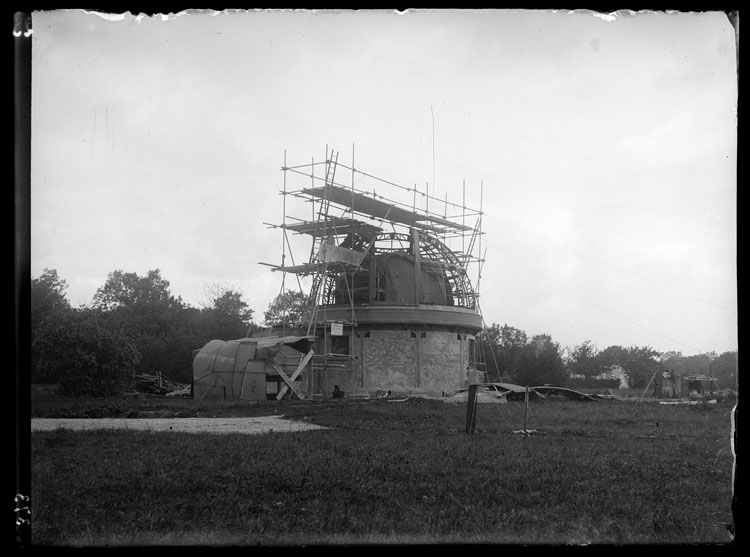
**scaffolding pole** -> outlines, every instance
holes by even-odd
[[[479,224],[478,228],[479,236],[478,252],[480,259],[478,267],[477,286],[475,293],[478,297],[479,293],[479,285],[481,277],[481,272],[483,259],[482,246],[482,231],[483,209],[483,180],[480,180],[480,203],[478,224]]]
[[[288,166],[288,153],[284,150],[283,216],[282,227],[282,263],[278,270],[286,271],[282,280],[282,293],[285,288],[285,275],[288,268],[297,275],[298,287],[302,290],[300,275],[314,274],[314,283],[310,292],[316,296],[311,301],[311,315],[317,314],[320,304],[334,303],[336,277],[340,277],[348,289],[355,287],[351,284],[352,272],[344,270],[335,270],[325,265],[316,271],[311,266],[308,274],[302,266],[295,263],[288,231],[311,233],[297,224],[290,226],[286,196],[291,194],[311,203],[313,239],[310,250],[309,264],[324,263],[316,250],[333,229],[336,238],[347,234],[347,248],[352,249],[361,241],[357,235],[363,233],[350,226],[344,231],[338,231],[338,223],[329,216],[332,203],[351,213],[353,221],[355,213],[382,221],[388,221],[388,214],[381,215],[383,202],[394,209],[394,219],[389,220],[395,235],[377,231],[368,233],[373,251],[377,242],[400,241],[398,227],[422,229],[453,253],[460,271],[448,263],[452,273],[449,277],[452,294],[474,308],[481,280],[483,253],[482,229],[483,213],[483,180],[480,185],[480,203],[478,211],[467,206],[466,179],[462,180],[462,195],[460,204],[449,201],[447,191],[441,199],[431,192],[429,182],[425,182],[425,192],[420,192],[416,184],[409,188],[356,169],[356,145],[352,143],[351,167],[340,163],[351,172],[348,187],[336,184],[335,177],[338,155],[325,144],[326,157],[324,162],[316,162],[314,156],[309,164]],[[372,193],[357,190],[356,182],[359,175],[410,193],[412,205],[379,194],[374,188]],[[313,188],[297,190],[290,186],[288,171],[306,176]],[[476,283],[477,292],[469,292],[472,287],[468,272],[473,264],[478,264]],[[343,203],[337,198],[337,188],[350,190],[352,198]],[[363,195],[370,196],[381,204],[370,207],[359,198]],[[430,211],[430,199],[444,206],[443,215],[439,215],[439,210]],[[417,210],[417,192],[425,198],[424,210]],[[461,252],[452,252],[452,246],[461,235]],[[316,176],[315,167],[326,163],[326,173]],[[397,217],[395,210],[400,207],[412,214]],[[435,251],[429,259],[439,263],[444,259]],[[292,259],[292,268],[286,265],[287,255]],[[467,222],[476,218],[474,226],[467,226]],[[349,304],[353,304],[353,294],[349,292]],[[327,187],[316,186],[322,180]],[[449,215],[449,207],[456,209]],[[304,220],[294,219],[304,224]]]
[[[466,209],[465,202],[465,178],[462,182],[462,215],[461,213],[462,221],[462,226],[465,226]],[[461,236],[462,240],[462,254],[465,249],[465,231],[463,231]]]

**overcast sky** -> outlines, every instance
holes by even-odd
[[[282,276],[258,262],[281,263],[281,232],[262,223],[281,223],[284,153],[290,166],[324,160],[327,148],[340,151],[339,162],[405,186],[430,187],[430,194],[460,203],[465,180],[467,204],[477,206],[482,187],[486,258],[480,285],[482,314],[487,322],[513,325],[530,335],[547,333],[564,347],[590,340],[601,350],[612,344],[645,346],[687,354],[737,349],[736,185],[737,121],[736,41],[732,25],[723,13],[614,13],[530,11],[290,12],[199,12],[169,16],[103,15],[74,9],[33,13],[32,80],[31,277],[50,267],[69,283],[68,297],[73,305],[87,304],[115,269],[142,274],[158,267],[174,293],[198,308],[208,300],[206,285],[223,284],[241,291],[258,319],[280,290]],[[294,244],[297,263],[308,259],[309,245]],[[296,287],[296,279],[288,274],[285,285]]]

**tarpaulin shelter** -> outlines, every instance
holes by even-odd
[[[293,383],[302,372],[312,356],[312,348],[315,336],[286,336],[284,337],[246,338],[231,340],[211,340],[196,353],[193,360],[193,398],[197,400],[267,400],[269,376],[273,379],[269,382],[277,384],[276,378],[282,378],[285,388],[271,390],[273,395],[282,395],[289,389],[297,393]]]

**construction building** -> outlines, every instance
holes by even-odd
[[[654,373],[653,382],[654,387],[653,396],[667,398],[686,398],[692,395],[698,396],[709,395],[719,390],[718,379],[714,377],[701,374],[696,374],[684,375],[678,373],[662,371]]]
[[[465,206],[466,188],[461,185],[462,201],[459,205],[430,195],[428,184],[423,191],[384,180],[355,169],[352,155],[351,167],[338,162],[338,153],[327,149],[325,160],[289,167],[284,156],[283,207],[282,223],[265,223],[282,231],[282,264],[263,263],[282,275],[282,293],[286,287],[286,274],[294,275],[301,291],[307,281],[310,304],[300,323],[281,322],[253,337],[314,337],[314,354],[304,370],[297,374],[292,392],[300,397],[331,396],[334,388],[348,394],[371,394],[377,391],[433,394],[452,393],[466,385],[468,370],[484,371],[476,338],[484,326],[478,302],[478,285],[481,274],[481,185],[478,211]],[[287,213],[289,195],[312,206],[310,219]],[[291,236],[306,238],[305,262],[295,264]],[[294,369],[303,356],[288,350],[276,360],[282,369]],[[269,392],[289,382],[269,371]],[[353,187],[366,179],[373,191]]]

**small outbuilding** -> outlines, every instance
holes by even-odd
[[[653,396],[664,398],[685,398],[693,394],[709,394],[719,389],[717,378],[711,377],[704,375],[690,375],[684,376],[680,374],[665,371],[656,373],[653,379],[654,387]]]
[[[193,361],[193,398],[197,400],[265,400],[276,397],[281,399],[288,391],[298,392],[295,381],[299,382],[300,373],[309,363],[313,353],[312,347],[315,337],[299,336],[288,336],[284,337],[246,338],[225,341],[221,340],[211,340],[195,353]]]

